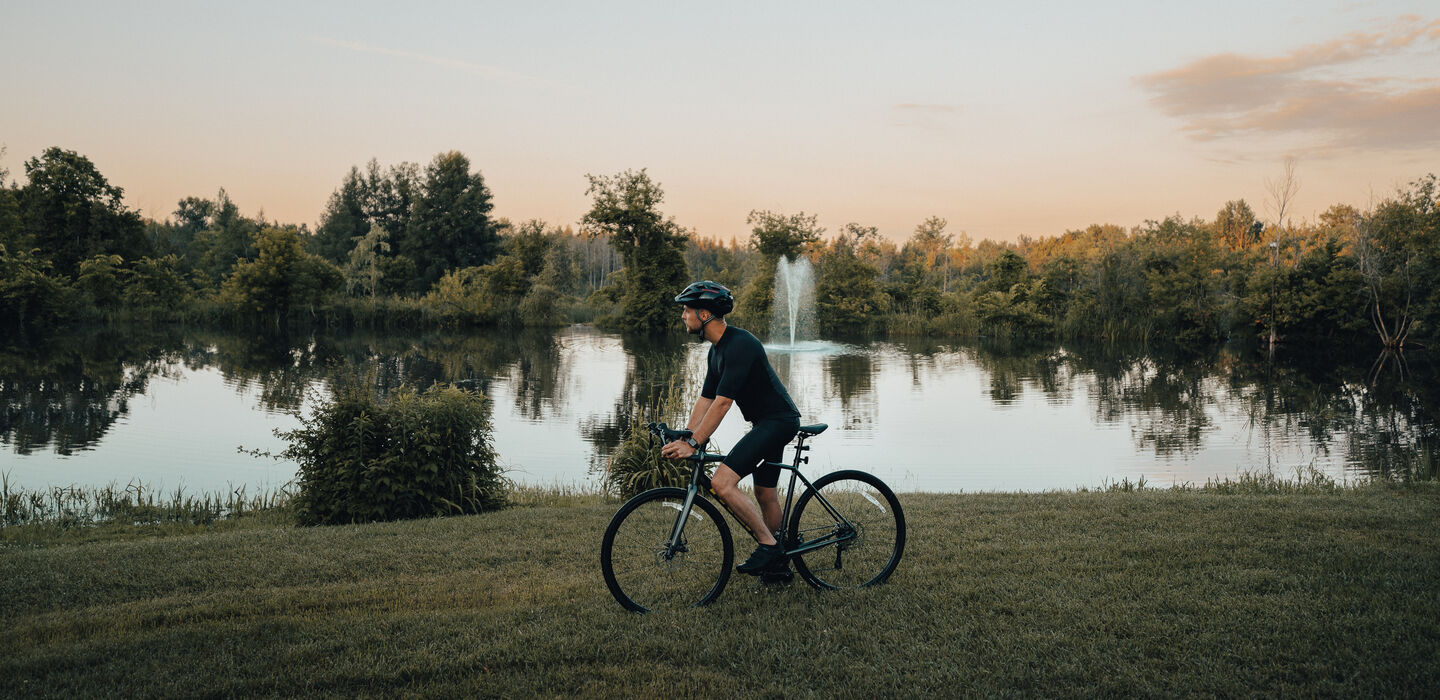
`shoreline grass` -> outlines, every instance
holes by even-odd
[[[106,696],[151,697],[423,695],[434,696],[836,695],[841,696],[992,695],[1224,695],[1433,696],[1440,685],[1440,485],[1425,483],[1301,489],[1106,489],[1086,492],[901,495],[911,530],[905,558],[891,583],[862,591],[819,593],[800,583],[770,588],[737,576],[716,604],[689,614],[639,616],[624,612],[607,594],[598,569],[599,537],[617,502],[578,490],[533,489],[512,508],[481,515],[362,525],[299,528],[265,514],[209,523],[69,530],[28,526],[0,528],[0,695],[10,697]]]
[[[241,486],[226,493],[210,492],[188,493],[183,487],[162,491],[135,479],[122,487],[113,482],[102,486],[79,485],[57,486],[36,490],[11,485],[8,473],[0,473],[0,529],[18,526],[58,527],[62,529],[101,525],[155,525],[172,523],[202,525],[257,514],[290,509],[293,494],[285,488],[250,493],[247,487]]]

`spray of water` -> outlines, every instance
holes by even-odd
[[[793,262],[782,256],[777,262],[771,324],[772,343],[788,342],[793,347],[797,341],[814,337],[814,287],[812,265],[806,258],[801,257]]]

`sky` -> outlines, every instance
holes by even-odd
[[[1334,203],[1364,207],[1440,166],[1440,6],[1429,2],[880,2],[246,2],[86,2],[7,0],[0,8],[0,142],[11,181],[24,180],[24,162],[52,145],[83,153],[144,215],[164,220],[182,198],[227,192],[246,214],[315,227],[328,199],[352,165],[429,162],[438,153],[458,149],[483,174],[500,217],[576,226],[589,206],[586,177],[643,168],[666,191],[662,211],[703,237],[746,239],[750,210],[815,214],[831,234],[851,221],[901,241],[931,215],[975,241],[1052,236],[1093,224],[1132,226],[1174,215],[1211,219],[1228,200],[1244,198],[1262,218],[1273,217],[1266,187],[1293,157],[1301,187],[1289,211],[1299,220],[1315,218]]]

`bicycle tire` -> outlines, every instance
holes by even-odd
[[[601,566],[606,584],[614,598],[626,609],[641,613],[704,605],[718,598],[728,581],[733,561],[733,544],[728,525],[717,508],[701,496],[696,495],[689,520],[682,531],[683,551],[666,556],[668,540],[687,493],[685,489],[667,487],[649,490],[633,497],[616,512],[606,529],[601,543]]]
[[[878,478],[868,473],[854,470],[846,470],[824,475],[802,494],[792,515],[788,533],[787,550],[830,536],[843,536],[847,529],[846,520],[854,526],[855,536],[806,553],[792,555],[792,561],[801,577],[817,589],[832,590],[869,586],[885,582],[896,569],[903,555],[906,536],[904,512],[892,490]],[[837,519],[816,496],[818,491],[845,519]]]

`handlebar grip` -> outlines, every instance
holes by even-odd
[[[651,433],[660,437],[666,441],[682,440],[693,436],[693,432],[689,430],[682,430],[670,429],[664,422],[653,422],[646,425]]]

